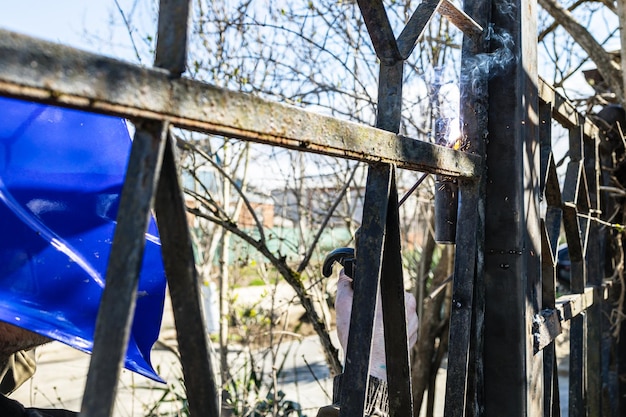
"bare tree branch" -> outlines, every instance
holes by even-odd
[[[595,63],[599,72],[610,87],[611,91],[615,94],[618,100],[624,104],[622,77],[620,66],[613,60],[611,56],[595,39],[586,28],[576,21],[570,12],[564,8],[554,0],[539,0],[538,2],[572,37],[589,56]]]
[[[318,314],[314,306],[314,302],[308,294],[304,287],[301,274],[289,267],[286,261],[286,257],[281,255],[276,255],[260,240],[256,240],[247,233],[238,227],[236,223],[231,220],[225,220],[221,219],[195,208],[188,208],[188,212],[212,222],[224,228],[252,246],[262,254],[277,270],[280,274],[295,291],[302,306],[311,320],[314,329],[319,338],[323,348],[327,363],[328,363],[332,374],[339,374],[342,369],[337,350],[332,343],[328,332]]]
[[[303,259],[296,270],[299,273],[303,272],[309,262],[315,248],[324,231],[335,211],[343,199],[359,167],[356,163],[348,179],[336,197],[334,202],[328,210],[325,217],[320,226]]]

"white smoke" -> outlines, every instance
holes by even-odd
[[[510,69],[518,60],[513,50],[514,40],[510,33],[491,25],[486,29],[485,40],[490,43],[492,52],[480,53],[473,56],[464,58],[466,60],[465,64],[468,71],[466,74],[466,84],[471,86],[472,92],[477,92],[477,88],[482,88],[482,82],[504,73]],[[504,11],[507,13],[513,13],[512,7]]]

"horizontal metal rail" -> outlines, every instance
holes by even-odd
[[[571,294],[564,295],[558,298],[554,309],[545,309],[534,317],[533,327],[534,347],[535,353],[543,349],[551,343],[561,332],[561,323],[569,320],[577,316],[594,305],[594,298],[601,302],[605,302],[609,299],[612,283],[606,281],[602,286],[598,287],[589,285],[586,286],[583,293]]]
[[[454,25],[466,35],[475,41],[483,34],[484,29],[473,19],[460,9],[453,3],[448,0],[443,0],[438,10],[441,15],[445,17]]]
[[[598,292],[600,300],[608,300],[608,286],[604,285],[600,287],[586,286],[584,292],[579,294],[570,294],[559,297],[556,302],[556,308],[563,321],[566,321],[572,319],[586,310],[594,304],[594,292]]]
[[[544,80],[539,77],[539,96],[544,102],[552,104],[552,116],[564,127],[570,129],[584,123],[583,132],[587,137],[596,137],[599,131],[597,126],[591,121],[583,118],[571,102],[562,96],[549,84]]]
[[[455,176],[471,177],[479,175],[482,158],[478,156],[398,135],[378,129],[314,113],[298,108],[261,99],[247,94],[230,91],[189,79],[172,79],[168,72],[158,69],[149,69],[0,29],[0,94],[20,98],[135,119],[161,120],[186,129],[215,134],[304,151],[369,162],[382,162],[395,164],[398,168]]]

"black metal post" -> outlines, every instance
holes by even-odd
[[[411,416],[413,412],[409,347],[406,323],[407,319],[405,305],[405,293],[401,252],[399,212],[398,207],[398,197],[395,179],[395,170],[392,169],[391,182],[388,205],[385,240],[382,263],[381,282],[381,293],[385,339],[390,416]]]
[[[194,416],[218,417],[220,409],[218,390],[211,358],[210,342],[207,335],[202,306],[200,286],[195,263],[183,195],[177,174],[173,139],[168,135],[155,206],[161,238],[164,264],[169,286],[180,354],[190,412]],[[187,37],[190,0],[160,0],[158,38],[156,51],[155,66],[169,70],[172,78],[178,78],[185,71],[186,65]]]
[[[561,195],[551,149],[551,126],[552,108],[551,104],[540,100],[539,107],[539,128],[541,148],[541,196],[545,195],[546,215],[541,227],[542,237],[542,258],[541,262],[542,286],[542,309],[554,309],[556,297],[556,271],[555,267],[558,241],[561,223]],[[543,351],[544,359],[543,368],[544,400],[543,405],[545,417],[559,416],[560,411],[556,350],[554,340]]]
[[[589,416],[602,416],[602,377],[601,373],[602,365],[601,355],[602,347],[602,302],[601,291],[594,291],[593,305],[589,307],[587,315],[587,323],[588,327],[586,344],[587,350],[587,408]],[[583,140],[585,158],[584,163],[584,169],[587,180],[587,188],[589,199],[589,209],[587,214],[592,218],[600,218],[600,203],[599,188],[601,171],[598,147],[599,142],[595,138],[584,136]],[[604,237],[601,230],[607,228],[594,221],[590,221],[587,247],[586,260],[588,267],[588,284],[600,289],[604,278]]]
[[[583,140],[583,129],[580,125],[570,129],[570,162],[568,163],[565,181],[563,188],[563,223],[568,245],[568,251],[571,263],[571,277],[570,284],[571,292],[577,294],[583,293],[586,283],[587,266],[585,260],[586,227],[589,220],[579,218],[579,200],[587,198],[585,174],[583,168],[584,153]],[[569,417],[585,416],[585,399],[586,389],[585,366],[585,344],[586,311],[570,319],[569,411]],[[586,216],[588,205],[582,207]]]
[[[177,333],[178,347],[180,352],[189,409],[192,416],[219,417],[220,404],[212,360],[212,356],[202,309],[200,283],[197,274],[182,190],[178,179],[175,160],[173,139],[169,136],[165,151],[155,204],[157,219],[161,238],[164,266],[168,280],[169,290]]]
[[[369,167],[361,232],[357,249],[358,258],[355,276],[354,296],[344,376],[344,380],[351,383],[342,385],[340,416],[362,416],[365,408],[374,315],[379,288],[383,285],[381,292],[384,324],[388,383],[391,416],[413,415],[405,310],[398,218],[398,199],[395,184],[395,168],[388,164],[373,164]],[[403,74],[403,61],[382,3],[362,0],[359,4],[376,51],[381,61],[378,94],[378,110],[376,127],[391,132],[398,133],[401,119]],[[403,331],[397,332],[399,326]]]
[[[368,384],[369,362],[372,343],[373,328],[383,257],[384,234],[388,207],[389,190],[391,185],[391,176],[392,172],[389,165],[383,164],[370,166],[368,175],[364,206],[363,219],[357,249],[358,259],[356,265],[354,285],[354,294],[343,381],[350,381],[342,384],[340,417],[364,416],[366,393]]]
[[[448,368],[446,383],[446,400],[443,414],[447,417],[460,416],[483,416],[484,405],[483,384],[484,376],[482,350],[483,346],[484,310],[485,298],[483,288],[484,256],[485,186],[484,165],[476,177],[459,179],[460,204],[457,211],[461,221],[457,222],[453,297],[450,324]],[[486,140],[488,133],[488,74],[476,71],[475,60],[487,50],[488,42],[485,36],[470,36],[465,32],[462,51],[460,92],[461,144],[466,151],[484,157]],[[464,2],[464,12],[476,19],[478,27],[488,27],[490,20],[491,0]]]
[[[485,216],[485,271],[484,374],[485,416],[543,416],[543,402],[542,353],[534,355],[530,332],[533,316],[539,312],[541,300],[540,259],[541,253],[539,207],[540,152],[538,134],[538,114],[536,16],[536,4],[535,0],[511,1],[493,0],[492,19],[495,36],[491,38],[491,50],[501,48],[511,58],[503,63],[502,72],[494,74],[489,86],[489,141],[487,145],[487,170]]]
[[[160,122],[142,122],[137,124],[124,184],[121,197],[118,217],[106,275],[106,282],[99,310],[94,337],[94,345],[80,415],[84,417],[108,417],[112,415],[117,384],[128,342],[131,324],[134,313],[137,288],[145,244],[145,235],[158,179],[167,129],[167,125]]]

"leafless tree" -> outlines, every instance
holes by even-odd
[[[622,2],[580,0],[569,3],[555,0],[538,0],[544,12],[540,16],[540,25],[539,40],[542,51],[541,57],[545,59],[540,67],[545,77],[567,97],[583,103],[581,110],[586,111],[589,105],[615,103],[624,105],[624,82],[622,66],[619,58],[621,54],[619,6]],[[594,88],[584,88],[584,79]],[[567,83],[571,78],[579,81]]]

